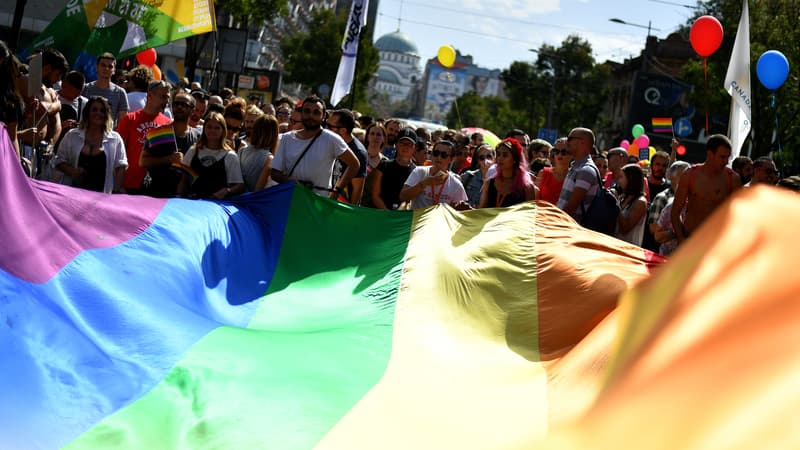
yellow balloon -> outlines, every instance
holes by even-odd
[[[439,62],[443,67],[448,68],[452,67],[455,62],[456,56],[456,51],[452,46],[448,45],[444,45],[439,48],[437,56]]]
[[[649,148],[649,155],[648,159],[652,159],[653,156],[656,152],[657,151],[655,147],[651,146]]]

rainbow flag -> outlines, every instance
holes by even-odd
[[[149,129],[146,134],[146,144],[149,152],[155,155],[168,155],[177,151],[176,139],[172,125],[171,124]]]
[[[640,415],[636,426],[660,427],[693,412],[695,419],[712,407],[701,389],[691,389],[691,404],[678,394],[694,372],[682,373],[674,387],[658,364],[683,364],[682,349],[692,346],[702,356],[686,362],[690,368],[715,367],[728,375],[707,380],[719,389],[735,387],[725,357],[750,358],[745,343],[764,342],[779,330],[797,335],[796,327],[774,328],[776,324],[797,323],[774,306],[796,304],[784,298],[757,298],[754,307],[773,312],[769,317],[726,315],[722,324],[699,302],[697,319],[675,329],[712,285],[719,307],[749,309],[726,294],[762,293],[770,284],[752,282],[756,267],[768,278],[777,258],[751,261],[720,238],[729,237],[738,223],[694,233],[692,239],[717,239],[714,246],[688,246],[676,253],[681,265],[672,265],[636,247],[584,229],[552,205],[531,203],[459,213],[444,205],[417,211],[380,211],[354,207],[315,195],[300,185],[287,184],[220,202],[100,194],[25,178],[13,156],[7,135],[0,130],[0,198],[8,214],[0,215],[0,357],[0,448],[343,448],[518,448],[589,440],[602,410],[610,422],[598,435],[612,448],[630,436],[624,406],[644,403],[652,392],[669,394],[682,408],[657,422]],[[724,288],[715,272],[733,267],[702,259],[716,248],[728,249],[725,257],[747,265],[749,291]],[[737,374],[753,374],[769,359],[768,372],[792,362],[771,345],[758,364],[737,365]],[[725,428],[726,423],[694,421],[694,428],[711,433]],[[800,287],[795,277],[780,277],[790,288],[785,295],[794,295]],[[726,351],[725,337],[735,335],[736,351]],[[719,399],[740,398],[743,391],[733,389]],[[650,362],[648,350],[658,347],[661,358]],[[769,327],[750,329],[744,325],[768,323]],[[780,349],[794,351],[795,338]],[[625,308],[615,312],[621,294]],[[624,388],[643,391],[630,396]]]
[[[655,133],[673,133],[673,122],[671,118],[659,117],[652,117],[652,131]]]

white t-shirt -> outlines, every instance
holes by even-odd
[[[225,158],[226,179],[228,184],[235,184],[244,183],[240,163],[237,153],[230,151],[212,150],[203,148],[199,150],[198,158],[205,168],[210,166],[221,159]],[[186,153],[183,158],[183,165],[191,166],[192,159],[194,158],[196,150],[196,146],[192,146]]]
[[[328,130],[322,130],[322,132],[297,165],[291,175],[289,173],[313,138],[303,140],[297,137],[296,131],[279,134],[279,142],[277,151],[272,163],[272,168],[280,171],[284,174],[303,182],[310,182],[316,187],[332,189],[331,180],[334,164],[338,157],[348,150],[348,146],[340,136]],[[330,192],[323,189],[314,189],[318,194],[327,196]]]
[[[412,208],[415,209],[423,208],[440,203],[445,203],[450,204],[461,201],[467,201],[467,196],[464,188],[458,176],[452,172],[448,172],[448,177],[443,185],[429,186],[424,189],[422,193],[412,200]],[[405,186],[415,186],[429,176],[432,167],[428,166],[421,166],[414,169],[405,182]]]

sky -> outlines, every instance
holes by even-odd
[[[664,39],[692,16],[693,10],[681,5],[694,5],[694,0],[439,0],[379,0],[378,13],[374,30],[374,39],[397,30],[400,17],[400,30],[414,41],[418,48],[423,62],[435,56],[442,45],[451,45],[463,54],[472,55],[474,64],[489,69],[505,69],[514,61],[535,61],[536,54],[528,51],[545,43],[558,47],[567,36],[576,33],[591,43],[597,63],[609,60],[620,62],[640,54],[646,40],[648,22],[652,23],[651,34]],[[609,22],[610,18],[617,18],[641,27]]]

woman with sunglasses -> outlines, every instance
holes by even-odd
[[[496,172],[485,182],[478,208],[507,207],[526,201],[535,200],[538,196],[538,190],[529,175],[522,145],[515,138],[505,138],[496,148]]]
[[[374,177],[371,194],[374,207],[378,209],[398,209],[401,203],[399,195],[406,181],[416,166],[412,161],[412,157],[417,139],[415,132],[410,128],[403,128],[398,132],[395,159],[381,162],[372,173]]]
[[[62,183],[89,190],[107,193],[117,192],[121,189],[125,171],[128,165],[124,143],[120,135],[111,129],[113,122],[108,101],[102,97],[91,97],[84,107],[81,120],[78,127],[68,131],[61,142],[53,164],[57,170],[66,174]]]
[[[567,139],[562,137],[557,140],[551,152],[551,156],[554,166],[542,168],[536,179],[536,183],[540,191],[540,199],[549,202],[553,204],[557,204],[564,181],[569,170],[571,159],[567,149]]]
[[[432,153],[432,166],[417,167],[407,179],[400,194],[400,201],[406,202],[410,201],[412,209],[423,208],[441,203],[445,203],[455,206],[467,202],[467,195],[458,176],[448,171],[449,167],[453,160],[454,144],[447,140],[439,140],[434,146]]]
[[[495,155],[494,149],[489,144],[481,144],[475,151],[473,158],[473,164],[477,164],[477,169],[470,170],[461,175],[461,180],[467,195],[470,207],[474,208],[479,205],[482,193],[483,186],[490,168],[494,165]]]
[[[211,198],[221,200],[228,196],[243,193],[245,189],[239,159],[237,155],[226,141],[227,130],[225,116],[216,112],[211,112],[206,115],[201,136],[196,145],[189,149],[183,159],[183,164],[191,167],[198,176],[193,181],[188,175],[184,175],[178,190],[179,194],[194,198]]]

